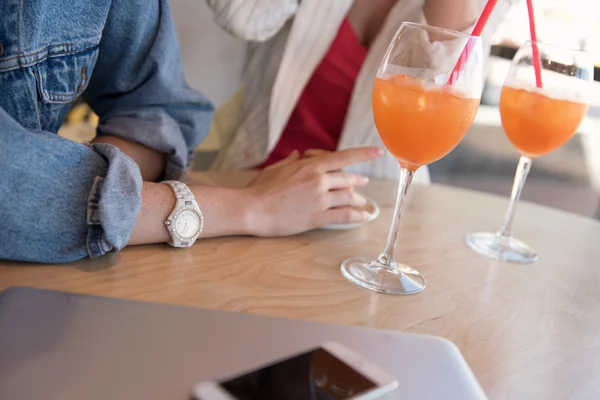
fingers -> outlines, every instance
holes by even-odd
[[[320,227],[332,224],[338,224],[359,223],[367,221],[370,216],[370,213],[353,207],[342,207],[338,208],[333,208],[325,211],[320,214],[318,220],[318,227]]]
[[[309,159],[321,156],[332,153],[331,151],[320,149],[310,149],[306,151],[305,151],[303,155],[303,159]],[[343,170],[338,170],[341,171]]]
[[[285,158],[265,168],[266,169],[270,169],[282,167],[290,164],[300,159],[300,153],[296,150],[294,150]]]
[[[379,158],[383,153],[382,149],[375,147],[364,147],[360,148],[348,149],[330,153],[309,159],[307,162],[313,163],[319,169],[324,172],[328,172],[342,169],[350,165],[362,162],[373,160]]]
[[[363,186],[367,184],[370,180],[365,176],[361,175],[342,172],[332,172],[325,175],[326,182],[326,186],[330,189],[340,189],[349,188],[357,186]]]
[[[351,207],[358,208],[362,208],[367,202],[365,198],[361,195],[357,193],[352,190],[347,189],[338,190],[330,191],[327,195],[327,202],[328,208]]]
[[[304,158],[312,158],[320,156],[331,153],[330,151],[321,149],[310,149],[306,151],[305,151],[303,155]]]

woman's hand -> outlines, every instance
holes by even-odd
[[[370,216],[360,209],[367,201],[351,189],[356,186],[364,186],[369,179],[360,175],[342,172],[343,168],[356,163],[373,160],[383,155],[383,150],[375,147],[367,147],[333,152],[318,153],[314,151],[301,160],[298,152],[294,152],[287,158],[264,169],[250,184],[245,190],[248,197],[248,234],[259,236],[281,236],[295,234],[330,224],[362,222]]]
[[[319,156],[321,156],[327,154],[331,154],[332,152],[328,150],[320,149],[309,149],[309,150],[304,151],[303,158],[307,159],[312,158]]]
[[[204,215],[204,229],[200,237],[205,238],[232,235],[280,236],[295,234],[326,225],[339,223],[362,222],[370,215],[360,209],[366,202],[364,198],[351,189],[355,186],[364,186],[368,181],[367,177],[342,172],[343,168],[352,164],[376,159],[384,153],[382,149],[370,147],[323,153],[302,160],[296,151],[285,159],[264,169],[246,188],[226,188],[196,185],[190,187]],[[141,244],[167,242],[170,237],[163,223],[175,205],[175,196],[167,185],[156,183],[144,182],[142,193],[142,208],[128,244]]]

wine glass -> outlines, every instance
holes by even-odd
[[[537,42],[533,44],[529,41],[520,48],[515,56],[501,92],[500,103],[500,112],[503,128],[509,141],[521,153],[514,181],[508,210],[502,227],[497,233],[480,232],[468,234],[465,241],[472,249],[493,259],[525,264],[535,262],[538,258],[538,253],[527,244],[512,237],[511,227],[517,204],[526,178],[529,172],[533,158],[546,154],[560,147],[573,136],[589,109],[590,82],[593,78],[593,60],[590,55],[582,51],[567,49]],[[534,66],[534,51],[540,54],[540,74],[537,78]]]
[[[377,259],[371,260],[361,257],[346,259],[341,265],[342,274],[355,284],[374,291],[392,294],[414,294],[422,291],[426,285],[424,277],[417,271],[395,260],[396,237],[405,197],[414,174],[418,168],[438,160],[450,152],[462,139],[471,125],[477,111],[482,88],[482,47],[480,38],[468,34],[435,27],[405,22],[400,27],[390,44],[377,72],[372,95],[373,113],[376,127],[384,145],[399,162],[401,173],[394,215],[385,247]]]

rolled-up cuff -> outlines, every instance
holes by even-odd
[[[138,143],[167,155],[166,166],[164,180],[180,180],[189,163],[191,154],[177,122],[161,109],[150,108],[148,109],[138,110],[113,114],[100,121],[97,132],[98,136],[106,135],[115,136],[129,141]]]
[[[134,161],[114,146],[107,144],[94,144],[90,147],[108,161],[108,170],[104,177],[96,177],[88,198],[87,222],[88,226],[87,245],[87,252],[90,257],[99,257],[108,252],[114,252],[118,251],[127,245],[141,209],[141,191],[143,182],[139,168]]]

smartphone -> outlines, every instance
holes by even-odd
[[[261,366],[251,371],[218,381],[199,383],[194,389],[194,396],[199,400],[351,400],[366,400],[375,399],[397,387],[398,383],[392,376],[351,350],[336,342],[328,342],[315,349]]]

